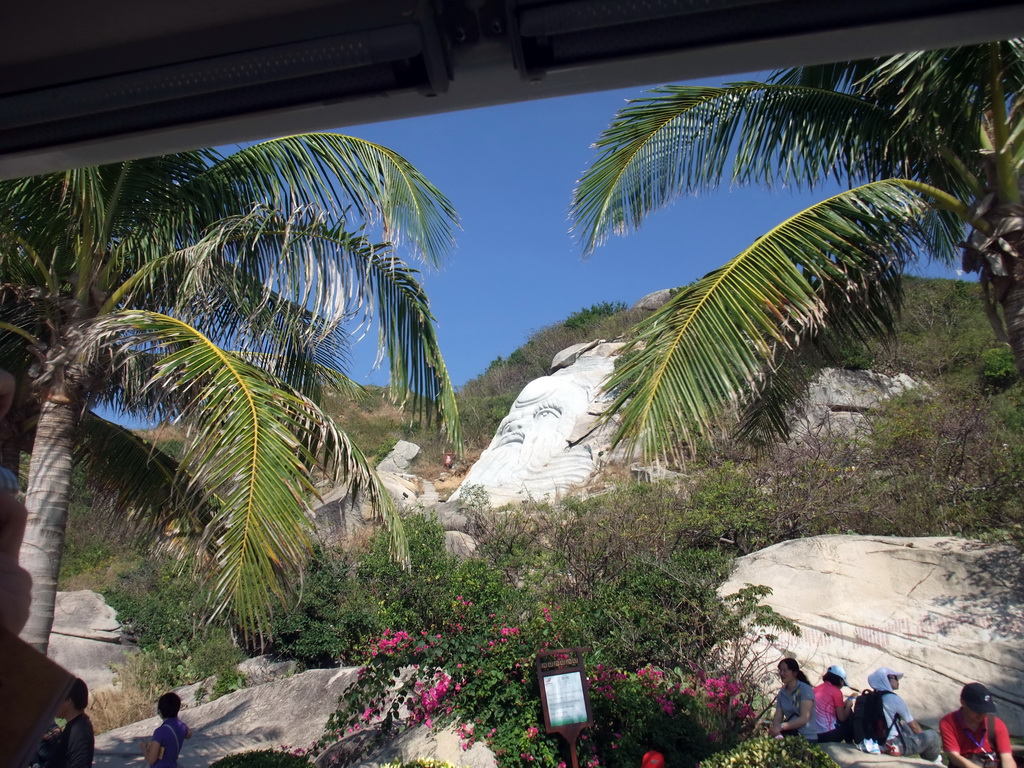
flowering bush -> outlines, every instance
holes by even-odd
[[[754,711],[746,702],[750,693],[741,685],[724,677],[708,677],[696,668],[685,678],[677,669],[673,675],[649,666],[631,673],[598,665],[590,674],[592,708],[596,725],[591,734],[590,755],[602,764],[633,766],[639,765],[645,752],[654,749],[664,754],[667,765],[688,766],[713,753],[731,746],[753,726]]]
[[[560,761],[557,738],[539,733],[539,694],[533,670],[533,657],[551,625],[540,616],[530,627],[519,627],[481,610],[471,601],[458,595],[449,613],[450,621],[440,632],[388,630],[371,646],[356,683],[342,696],[340,709],[329,719],[327,742],[339,736],[357,732],[374,725],[383,739],[408,726],[422,724],[430,728],[457,723],[465,750],[479,740],[486,741],[503,765],[526,765],[540,760],[542,765],[556,765]]]
[[[455,599],[449,624],[437,632],[388,630],[371,645],[356,683],[343,694],[340,708],[330,719],[323,746],[341,736],[374,727],[383,739],[410,725],[455,726],[465,749],[482,740],[494,753],[501,768],[564,768],[569,760],[568,748],[560,736],[545,734],[534,662],[536,650],[564,645],[557,629],[557,610],[547,606],[526,623],[516,625],[495,614],[485,612],[461,596]],[[664,753],[668,764],[684,767],[715,751],[732,745],[747,723],[751,711],[742,706],[741,687],[723,678],[707,678],[694,673],[688,683],[649,667],[630,673],[598,666],[589,671],[594,727],[583,730],[577,747],[581,765],[635,768],[645,751],[655,747]]]

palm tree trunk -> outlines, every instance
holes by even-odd
[[[31,574],[33,581],[31,611],[29,620],[21,635],[24,640],[42,652],[46,652],[53,622],[57,579],[59,573],[70,498],[74,439],[80,420],[80,406],[72,403],[47,401],[43,405],[39,418],[30,465],[28,487],[25,502],[29,513],[27,529],[21,552],[21,564]]]
[[[1020,278],[1013,280],[1003,300],[1002,305],[1008,336],[1018,372],[1022,380],[1024,380],[1024,275]],[[1024,262],[1020,258],[1013,266],[1016,270],[1024,272]]]

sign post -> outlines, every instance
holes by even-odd
[[[547,733],[559,733],[569,744],[572,768],[579,768],[576,747],[576,742],[581,731],[593,724],[589,698],[589,687],[583,664],[583,653],[589,649],[581,648],[539,651],[535,661],[545,725]]]

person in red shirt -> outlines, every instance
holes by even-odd
[[[1015,768],[1010,739],[1006,725],[993,714],[997,709],[989,691],[984,685],[975,682],[967,684],[961,691],[961,708],[944,716],[939,723],[943,746],[950,768],[971,768],[982,765],[986,768]]]

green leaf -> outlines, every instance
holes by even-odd
[[[692,445],[696,436],[710,431],[725,408],[747,402],[766,386],[783,353],[800,347],[831,322],[847,333],[868,336],[886,331],[899,300],[899,278],[904,260],[912,255],[922,236],[919,224],[928,204],[896,179],[855,188],[808,208],[774,228],[724,265],[676,294],[668,303],[638,325],[628,350],[635,350],[615,372],[606,386],[617,395],[609,411],[622,418],[615,442],[639,443],[648,455],[678,454],[681,445]],[[782,425],[777,412],[762,427],[778,432]]]

